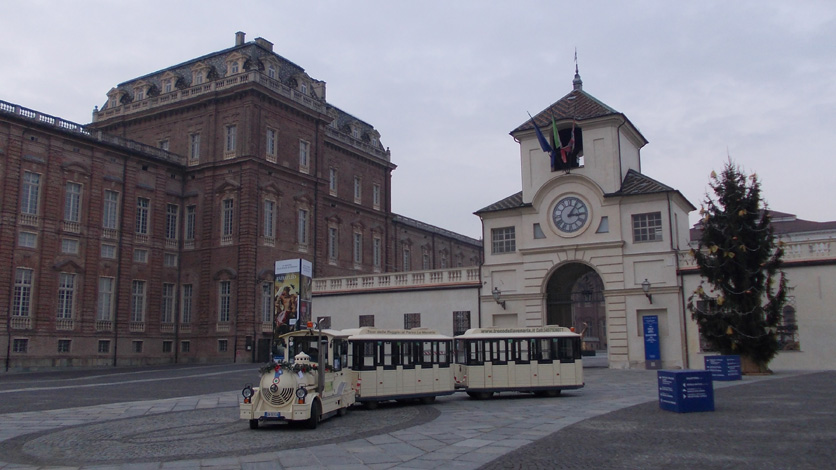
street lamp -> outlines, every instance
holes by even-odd
[[[500,296],[501,292],[498,288],[499,287],[494,287],[492,291],[492,296],[496,303],[500,305],[503,309],[506,309],[506,301],[502,300],[500,300]]]
[[[651,284],[646,278],[641,285],[643,291],[646,296],[651,304],[652,304],[652,295],[650,294],[650,290]]]

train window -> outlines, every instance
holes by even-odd
[[[396,363],[393,357],[393,346],[392,342],[385,341],[382,345],[382,363],[385,369],[394,369]]]
[[[507,364],[507,340],[491,340],[486,343],[486,352],[488,356],[488,360],[494,364]]]
[[[435,346],[439,343],[427,341],[422,342],[421,360],[422,366],[432,366],[436,359],[436,355]]]
[[[467,342],[468,360],[467,365],[480,365],[484,364],[484,344],[482,340],[476,340],[474,341]]]
[[[334,355],[333,362],[332,366],[334,371],[340,371],[344,366],[348,364],[348,345],[346,341],[342,340],[334,340]]]
[[[357,351],[359,355],[359,360],[355,362],[357,368],[361,370],[374,370],[376,365],[375,361],[376,353],[376,343],[369,341],[355,343],[358,345]]]
[[[560,338],[559,345],[559,353],[561,363],[573,363],[576,359],[580,359],[580,355],[579,338]]]
[[[449,367],[450,363],[449,354],[449,347],[452,343],[446,341],[437,343],[438,351],[438,357],[437,361],[440,367]]]
[[[455,350],[456,356],[456,363],[461,364],[467,364],[467,349],[466,351],[467,343],[463,340],[456,340],[456,346]]]
[[[416,363],[415,350],[416,342],[410,341],[400,342],[401,359],[400,363],[402,364],[405,369],[411,369],[415,367]]]
[[[529,340],[518,340],[510,339],[509,342],[511,347],[509,360],[511,360],[518,364],[530,362],[529,349]]]
[[[539,340],[540,352],[540,356],[538,360],[541,363],[553,363],[553,354],[552,343],[551,339],[547,338]]]

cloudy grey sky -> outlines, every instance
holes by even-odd
[[[696,207],[704,199],[711,170],[721,170],[729,155],[748,172],[758,173],[770,208],[811,220],[836,220],[836,1],[532,1],[396,1],[392,0],[264,1],[144,1],[140,3],[81,0],[72,1],[4,0],[0,32],[0,99],[80,123],[90,122],[92,107],[105,103],[107,91],[116,84],[233,45],[235,31],[246,31],[248,41],[260,36],[274,43],[275,52],[305,68],[310,76],[328,83],[328,101],[377,127],[398,168],[393,173],[393,210],[400,214],[480,239],[482,226],[473,212],[521,189],[519,148],[508,132],[570,91],[576,47],[584,90],[629,117],[650,142],[642,151],[642,172],[681,191]]]

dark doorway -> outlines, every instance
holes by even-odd
[[[547,324],[569,327],[574,327],[576,331],[583,334],[584,350],[605,352],[607,348],[606,311],[605,306],[603,281],[594,269],[581,263],[571,263],[560,268],[553,273],[546,286],[547,313],[546,318]]]

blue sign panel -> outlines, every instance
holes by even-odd
[[[718,381],[725,381],[742,380],[740,355],[725,355],[723,356],[707,356],[704,358],[705,364],[705,370],[711,372],[713,380]]]
[[[657,315],[647,315],[643,317],[643,326],[645,349],[645,357],[647,361],[657,361],[661,359],[660,355],[659,332],[659,321]]]
[[[680,413],[710,411],[714,411],[714,402],[713,383],[711,377],[711,373],[707,371],[685,370],[667,371],[661,370],[657,372],[658,382],[659,404],[661,409]]]

